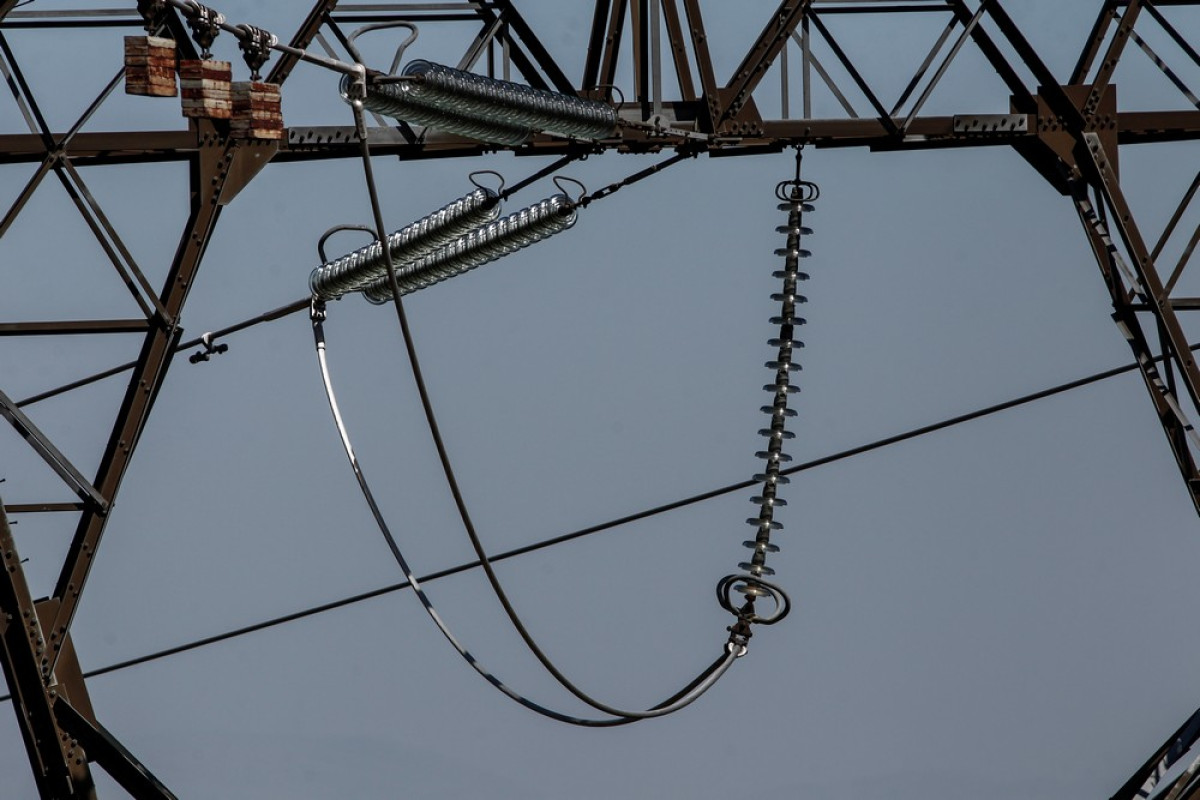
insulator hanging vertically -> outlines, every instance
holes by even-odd
[[[368,84],[363,105],[374,112],[487,142],[508,145],[520,145],[536,130],[574,138],[595,139],[612,136],[617,124],[617,114],[608,104],[571,95],[541,90],[517,83],[494,79],[423,60],[409,62],[402,74],[406,80]],[[342,82],[343,97],[348,96],[352,79],[345,77]]]
[[[765,461],[765,469],[754,478],[762,484],[760,493],[750,500],[760,508],[757,515],[746,520],[755,530],[755,538],[742,543],[754,552],[749,560],[738,565],[753,578],[733,587],[750,599],[771,593],[757,580],[775,573],[766,563],[767,554],[776,552],[780,549],[770,541],[772,532],[783,527],[774,518],[774,510],[787,504],[778,494],[778,488],[789,481],[781,472],[781,465],[792,459],[783,450],[783,443],[795,436],[785,428],[787,419],[796,416],[795,410],[789,408],[789,396],[800,390],[791,382],[791,374],[802,368],[794,359],[795,351],[805,346],[795,336],[795,329],[806,322],[797,313],[797,307],[808,300],[798,292],[798,283],[808,280],[808,275],[799,269],[800,260],[810,256],[809,252],[801,247],[803,237],[812,233],[802,222],[804,213],[814,210],[810,202],[818,196],[815,185],[798,180],[781,183],[776,189],[781,202],[778,209],[788,211],[788,223],[775,229],[787,236],[785,247],[776,250],[775,255],[784,257],[784,269],[773,274],[783,282],[782,291],[771,296],[780,306],[780,313],[770,321],[778,327],[778,336],[768,343],[777,350],[775,359],[766,363],[766,367],[774,372],[774,380],[763,388],[772,395],[772,403],[761,408],[770,418],[770,425],[758,432],[766,439],[766,448],[755,455]]]
[[[493,220],[499,215],[500,203],[498,195],[490,189],[478,188],[469,194],[392,234],[386,239],[395,270],[416,261],[472,230]],[[322,300],[329,300],[365,288],[386,274],[386,263],[380,243],[375,242],[312,270],[309,283],[313,295]]]
[[[396,278],[402,295],[421,289],[503,257],[571,227],[577,219],[576,207],[565,194],[557,194],[532,206],[471,231],[420,259],[396,268]],[[363,289],[364,296],[373,303],[385,303],[393,298],[389,279],[385,274]]]

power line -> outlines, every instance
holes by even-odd
[[[833,463],[969,422],[1134,371],[1138,368],[1137,364],[1128,364],[982,408],[938,422],[910,430],[796,465],[780,473],[790,475]],[[83,674],[87,678],[99,676],[186,652],[355,604],[409,588],[410,584],[404,581],[291,613],[95,669]],[[507,560],[665,513],[751,487],[756,482],[747,480],[711,490],[497,554],[489,557],[489,564]],[[419,582],[428,583],[481,567],[481,560],[474,560],[420,577]],[[0,703],[10,699],[9,695],[0,697]],[[1193,351],[1200,350],[1199,344],[1191,346]]]
[[[311,300],[307,297],[275,309],[179,344],[173,350],[173,354],[205,344],[206,336],[209,342],[263,323],[280,319],[308,308]],[[16,404],[19,408],[31,405],[132,369],[137,366],[138,361],[131,361],[110,368],[78,380],[21,400]]]

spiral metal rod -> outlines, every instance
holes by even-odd
[[[368,83],[363,101],[366,109],[409,122],[413,122],[486,142],[515,146],[523,143],[536,131],[583,139],[600,139],[614,134],[618,121],[617,114],[608,104],[575,96],[536,89],[522,84],[490,78],[423,60],[416,60],[406,65],[401,80]],[[353,90],[352,81],[345,77],[341,89],[343,97],[350,97]]]
[[[564,194],[556,194],[532,206],[471,231],[418,260],[399,264],[395,270],[396,284],[402,296],[421,289],[501,258],[573,226],[577,218],[576,208]],[[388,302],[394,295],[388,275],[382,275],[363,288],[363,294],[372,303],[380,304]]]
[[[490,189],[478,188],[469,194],[392,234],[386,240],[393,263],[403,265],[415,262],[472,230],[493,220],[499,215],[500,203],[498,195]],[[323,300],[336,299],[348,293],[361,290],[379,280],[386,279],[386,262],[379,240],[316,268],[311,273],[309,283],[313,295]]]

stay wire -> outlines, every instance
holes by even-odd
[[[794,474],[824,466],[1007,410],[1136,371],[1138,364],[1131,363],[1015,398],[938,422],[916,428],[796,465],[786,470],[786,474]],[[342,608],[410,588],[411,583],[403,581],[325,603],[104,666],[84,672],[84,677],[91,678],[141,665]],[[490,561],[496,563],[610,530],[635,522],[749,488],[755,481],[745,481],[717,488],[570,532],[538,541],[491,556]],[[481,567],[478,560],[462,563],[420,577],[420,582],[427,584]],[[0,696],[0,702],[11,699],[9,695]],[[1192,345],[1192,351],[1200,350],[1200,345]]]
[[[692,150],[680,150],[675,155],[656,163],[621,180],[585,195],[578,200],[578,205],[585,208],[593,202],[607,197],[628,186],[638,182],[674,165],[686,159],[694,158],[698,155],[698,151]]]
[[[642,711],[628,711],[600,702],[581,690],[563,674],[539,646],[524,624],[495,573],[470,516],[440,430],[420,364],[389,248],[383,246],[384,262],[403,341],[428,427],[457,510],[466,532],[493,591],[513,626],[529,650],[560,685],[583,702],[604,713],[619,717],[618,721],[585,719],[555,712],[523,697],[506,686],[477,662],[457,641],[441,621],[418,587],[414,586],[431,617],[455,649],[487,680],[511,698],[540,714],[572,724],[589,726],[620,724],[673,713],[688,705],[708,690],[745,651],[744,647],[725,646],[723,653],[680,692],[658,705]],[[379,242],[386,242],[386,232],[372,169],[366,128],[361,100],[351,102],[360,139],[365,178]],[[413,578],[381,516],[376,512],[376,521],[408,580]],[[323,336],[318,349],[331,407],[335,404],[333,392],[324,364]],[[343,426],[338,422],[346,451],[355,467],[355,476],[361,476]],[[360,477],[359,482],[365,496],[370,497],[366,481]]]
[[[590,154],[587,150],[577,153],[569,153],[500,192],[498,197],[502,200],[506,200],[511,196],[535,182],[560,170],[565,166],[577,160],[582,161],[587,160]]]

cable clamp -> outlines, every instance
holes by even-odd
[[[161,29],[165,22],[167,7],[166,0],[138,0],[138,11],[143,16],[145,30],[152,35]]]
[[[344,89],[346,100],[350,102],[357,101],[361,102],[367,95],[367,68],[361,63],[354,64],[354,71],[352,76],[347,76],[351,79],[345,81]]]
[[[751,622],[750,617],[739,617],[738,622],[726,628],[730,633],[726,646],[726,650],[737,658],[744,656],[748,651],[748,641],[752,637]]]
[[[211,58],[210,48],[220,32],[221,27],[226,21],[222,14],[193,0],[188,3],[190,10],[187,14],[187,23],[192,32],[193,39],[201,48],[201,58],[205,60]]]
[[[251,71],[251,81],[261,81],[260,69],[269,60],[272,48],[278,44],[278,38],[273,34],[261,28],[245,24],[236,25],[236,34],[239,39],[239,47],[242,51],[244,60]]]
[[[192,354],[189,358],[189,362],[193,364],[209,361],[213,355],[218,355],[228,351],[228,344],[214,344],[214,334],[211,332],[206,332],[201,337],[201,344],[204,349]]]

